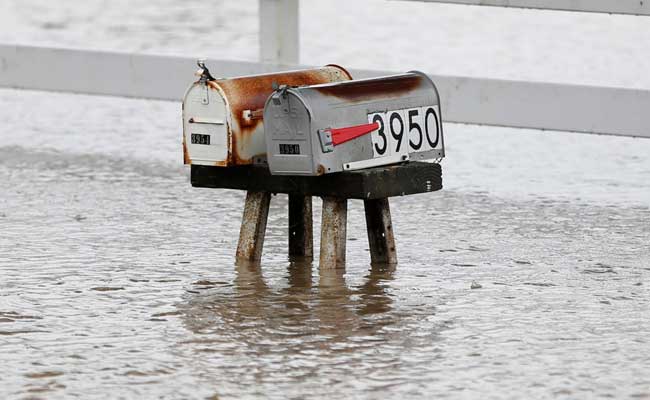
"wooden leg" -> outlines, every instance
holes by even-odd
[[[285,290],[289,293],[294,293],[303,291],[312,287],[312,281],[313,273],[311,260],[302,259],[289,262],[287,281],[289,287]]]
[[[329,197],[323,197],[320,254],[320,268],[336,268],[345,266],[346,248],[347,199]]]
[[[289,254],[290,258],[294,258],[313,259],[313,235],[312,212],[312,197],[293,194],[289,194]]]
[[[393,264],[397,264],[397,255],[391,219],[389,203],[387,198],[372,200],[364,200],[364,204],[368,237],[372,263]]]
[[[247,192],[242,221],[236,257],[236,261],[259,261],[261,258],[267,221],[271,194],[267,192],[251,192]]]

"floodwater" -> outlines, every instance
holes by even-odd
[[[180,150],[180,104],[174,103],[2,89],[0,93],[0,357],[0,398],[166,398],[170,399],[279,398],[650,398],[650,140],[446,124],[447,157],[443,162],[443,191],[390,200],[400,262],[396,267],[370,266],[361,202],[350,201],[346,270],[319,271],[317,263],[292,263],[287,260],[287,198],[273,196],[262,266],[233,264],[244,194],[236,191],[191,188]],[[43,36],[44,26],[25,23],[24,38]],[[20,22],[21,1],[7,8]],[[75,39],[80,33],[64,27],[60,35]],[[315,234],[318,229],[320,199],[315,199]],[[46,11],[48,2],[31,1]],[[68,9],[73,27],[76,9]]]

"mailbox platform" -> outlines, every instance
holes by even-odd
[[[394,165],[315,176],[294,176],[272,175],[266,166],[251,165],[226,168],[198,165],[191,165],[191,184],[195,187],[237,189],[247,191],[237,252],[237,261],[259,261],[261,258],[271,193],[287,193],[289,197],[289,257],[312,258],[313,254],[312,196],[323,197],[321,233],[320,268],[343,267],[345,262],[347,210],[347,199],[363,199],[372,263],[396,264],[397,258],[388,198],[398,196],[437,191],[442,188],[441,166],[435,163],[421,162],[409,162],[401,165]]]

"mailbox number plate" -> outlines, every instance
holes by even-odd
[[[300,154],[300,148],[299,144],[279,144],[279,148],[281,156],[282,155],[296,155]]]
[[[409,153],[429,151],[440,147],[442,143],[441,138],[439,111],[439,106],[427,106],[421,107],[389,111],[382,113],[374,113],[368,114],[368,121],[378,123],[380,127],[371,134],[373,151],[373,158]]]
[[[210,145],[210,135],[206,134],[198,134],[192,133],[191,136],[191,143],[194,144]]]

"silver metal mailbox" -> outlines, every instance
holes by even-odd
[[[282,86],[272,93],[266,101],[264,112],[266,148],[271,173],[279,175],[319,175],[347,170],[353,170],[414,160],[434,159],[438,161],[444,157],[444,145],[439,94],[433,82],[423,73],[414,71],[408,73],[384,77],[301,87]]]
[[[333,65],[312,69],[249,76],[226,79],[215,79],[200,60],[197,74],[201,78],[189,87],[183,99],[183,151],[185,164],[193,164],[219,166],[232,166],[266,162],[266,148],[262,121],[264,102],[278,85],[286,85],[299,86],[347,80],[351,79],[349,73],[341,67]]]

